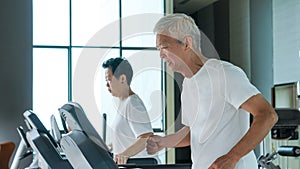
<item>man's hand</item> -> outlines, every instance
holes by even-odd
[[[116,164],[126,164],[129,157],[129,156],[122,154],[117,154],[116,156],[115,154],[114,160]]]
[[[237,161],[227,155],[223,155],[225,156],[222,156],[215,160],[213,163],[208,169],[234,169],[235,165],[236,165]]]
[[[146,149],[149,155],[150,154],[154,154],[159,151],[163,149],[164,147],[165,149],[164,139],[163,137],[155,135],[152,136],[147,139]]]

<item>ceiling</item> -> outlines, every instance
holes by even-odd
[[[191,14],[211,4],[219,0],[173,0],[174,4],[173,3],[174,8],[174,12],[183,12],[189,14]]]

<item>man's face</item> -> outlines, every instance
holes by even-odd
[[[107,68],[105,71],[105,75],[106,85],[108,89],[108,90],[113,96],[117,97],[119,96],[121,92],[120,93],[121,87],[121,83],[119,79],[118,79],[114,76],[113,75],[111,68]]]
[[[182,68],[183,68],[183,64],[185,64],[183,59],[184,53],[184,44],[173,38],[172,37],[161,34],[157,34],[156,37],[156,44],[157,48],[160,52],[160,56],[167,64],[170,69],[175,72],[181,72]]]

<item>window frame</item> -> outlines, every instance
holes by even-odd
[[[118,46],[73,46],[72,43],[72,0],[69,0],[69,44],[67,45],[45,45],[33,44],[32,48],[35,49],[39,49],[37,48],[44,49],[66,49],[68,54],[67,59],[68,57],[68,63],[67,67],[68,73],[68,96],[67,100],[69,101],[73,101],[73,98],[72,91],[73,93],[72,74],[73,67],[72,62],[72,49],[81,48],[81,49],[88,48],[106,48],[119,49],[119,53],[121,57],[122,55],[124,50],[157,50],[156,47],[149,47],[127,46],[123,46],[122,35],[122,0],[119,0],[119,42],[120,42]],[[165,132],[165,97],[162,97],[162,128],[153,128],[154,132],[161,132],[161,133]],[[164,71],[162,71],[161,76],[161,91],[164,92],[165,90],[165,75]],[[165,14],[165,0],[163,3],[163,11]],[[161,62],[162,68],[164,70],[165,65]],[[66,127],[64,123],[63,126],[66,130]],[[33,37],[34,35],[34,29],[33,31]],[[34,102],[34,97],[33,99],[33,104]]]

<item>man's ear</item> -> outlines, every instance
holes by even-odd
[[[121,83],[125,83],[127,80],[126,75],[124,74],[122,74],[119,79],[120,79]]]
[[[187,50],[192,49],[193,49],[193,42],[192,37],[188,36],[184,38],[184,44],[187,46],[185,46]]]

